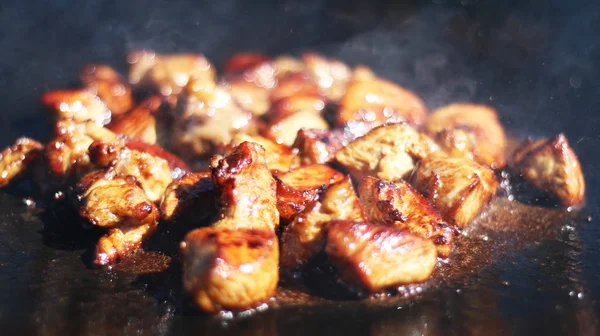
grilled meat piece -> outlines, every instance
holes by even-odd
[[[244,110],[249,111],[256,116],[260,116],[266,113],[270,107],[270,90],[276,86],[277,82],[275,78],[275,67],[273,62],[267,61],[256,64],[247,68],[240,74],[236,76],[230,75],[226,77],[230,85],[230,92],[232,96],[241,106]]]
[[[328,225],[327,241],[325,250],[329,259],[337,269],[342,279],[352,287],[363,288],[370,292],[376,292],[394,286],[422,282],[429,278],[437,262],[436,249],[433,243],[429,240],[410,233],[392,228],[369,223],[357,223],[349,221],[333,221]]]
[[[567,139],[563,134],[559,134],[556,138],[552,139],[527,140],[517,149],[513,155],[511,166],[519,175],[539,189],[551,195],[559,201],[562,206],[566,207],[583,205],[585,196],[585,182],[579,161],[576,155],[570,146]]]
[[[273,104],[287,97],[291,97],[299,95],[322,96],[317,85],[312,79],[308,73],[304,72],[293,72],[280,76],[278,83],[270,92],[270,99]]]
[[[280,99],[275,103],[273,105],[269,114],[270,119],[273,120],[289,116],[302,111],[311,111],[317,114],[321,114],[325,107],[326,103],[325,99],[322,96],[314,94],[297,93],[291,96],[284,97]]]
[[[156,115],[164,102],[163,98],[158,96],[152,96],[141,103],[132,110],[124,115],[115,122],[108,125],[107,127],[116,133],[124,134],[129,137],[134,138],[149,144],[154,144],[157,142]]]
[[[271,140],[261,136],[255,135],[238,134],[233,139],[230,147],[235,148],[240,144],[247,141],[256,143],[262,146],[265,150],[265,158],[268,168],[273,171],[287,172],[299,166],[300,165],[299,158],[297,151],[283,144],[279,144]]]
[[[365,176],[375,176],[383,180],[396,181],[404,177],[413,170],[415,161],[428,157],[433,153],[439,151],[437,144],[427,136],[418,132],[407,123],[402,122],[377,127],[361,137],[353,141],[336,153],[336,160],[342,165],[349,170],[353,177],[358,178]]]
[[[293,114],[274,119],[270,124],[264,135],[280,144],[284,144],[288,146],[292,146],[296,138],[298,131],[304,128],[307,129],[316,129],[327,130],[329,127],[326,121],[320,114],[310,110],[304,110]]]
[[[72,89],[70,90],[57,90],[45,92],[41,98],[43,105],[54,112],[57,120],[73,120],[77,122],[83,122],[91,120],[100,125],[104,125],[110,122],[111,118],[111,112],[106,104],[92,90],[86,89]]]
[[[414,187],[423,194],[440,213],[447,222],[455,224],[461,228],[466,227],[482,210],[495,194],[498,185],[494,172],[489,168],[466,158],[430,158],[419,161],[411,177],[411,182]]]
[[[300,159],[302,164],[324,164],[332,161],[335,157],[335,155],[346,143],[342,132],[334,130],[333,131],[316,129],[302,129],[298,131],[293,147],[299,150]]]
[[[307,53],[302,56],[302,59],[306,70],[311,76],[313,80],[318,86],[320,92],[331,101],[337,101],[343,96],[346,91],[346,88],[351,77],[351,70],[347,65],[340,61],[335,59],[328,59],[314,53]]]
[[[283,78],[291,74],[296,73],[300,73],[305,71],[305,64],[300,60],[294,57],[286,55],[282,55],[277,57],[273,61],[275,66],[276,72],[276,78],[279,79]]]
[[[502,169],[506,163],[505,153],[506,141],[505,133],[495,110],[489,106],[474,104],[458,103],[442,107],[434,111],[427,120],[425,126],[426,132],[439,141],[443,149],[452,156],[465,157],[471,158],[481,164],[489,166],[493,169]]]
[[[107,106],[112,113],[113,117],[127,112],[134,107],[134,100],[131,87],[127,81],[116,71],[107,65],[97,64],[91,64],[83,67],[80,72],[80,78],[87,88],[93,90],[96,94]]]
[[[118,176],[112,169],[105,171],[96,171],[85,176],[75,185],[74,194],[79,214],[93,225],[109,229],[109,233],[98,241],[94,263],[104,265],[123,259],[139,248],[144,238],[150,234],[158,225],[159,215],[158,209],[148,197],[134,176]]]
[[[451,254],[454,232],[447,223],[443,221],[441,216],[425,198],[404,181],[400,180],[395,183],[383,181],[373,177],[363,177],[358,187],[359,194],[367,219],[372,223],[391,226],[400,230],[406,230],[415,235],[432,240],[436,246],[439,257],[446,258]]]
[[[256,67],[265,62],[269,62],[271,60],[268,56],[256,53],[248,52],[239,52],[229,57],[225,62],[223,67],[223,71],[226,75],[237,74],[243,73],[245,71]]]
[[[360,222],[366,221],[361,204],[355,192],[350,178],[347,177],[329,186],[322,196],[320,200],[310,203],[304,210],[294,217],[293,221],[285,227],[281,237],[281,251],[280,262],[282,266],[292,268],[298,266],[305,265],[311,258],[324,249],[326,234],[326,229],[329,222],[336,219]]]
[[[171,182],[165,191],[160,205],[161,215],[161,219],[168,221],[184,221],[188,224],[198,225],[204,222],[216,213],[216,206],[215,202],[216,194],[215,188],[210,172],[201,172],[197,173],[189,173]]]
[[[40,157],[43,151],[43,145],[35,140],[26,137],[22,137],[17,139],[13,145],[4,149],[0,154],[0,188],[7,185],[16,179],[24,175],[29,169],[29,164],[34,160]]]
[[[163,159],[167,161],[169,166],[171,170],[171,175],[173,178],[177,178],[181,176],[187,172],[191,171],[188,165],[177,156],[167,151],[161,147],[157,145],[148,144],[136,139],[127,139],[126,147],[130,149],[135,150],[146,153],[150,155],[158,157]]]
[[[149,85],[156,88],[162,95],[167,96],[179,94],[188,84],[193,81],[205,83],[214,83],[216,75],[215,70],[211,63],[201,54],[158,54],[152,51],[146,50],[141,50],[130,53],[127,58],[128,63],[131,64],[129,75],[129,82],[135,85]]]

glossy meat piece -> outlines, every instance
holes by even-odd
[[[273,120],[269,125],[265,133],[265,136],[279,143],[289,146],[293,145],[297,135],[298,131],[304,128],[307,129],[316,129],[327,130],[329,127],[324,118],[317,112],[309,110],[305,110]]]
[[[155,144],[157,140],[156,120],[155,116],[159,111],[164,101],[162,97],[156,96],[152,96],[141,103],[132,110],[124,115],[116,121],[107,126],[114,132],[127,135],[129,137],[137,139],[149,144]]]
[[[404,181],[400,180],[395,183],[383,181],[373,177],[363,177],[358,187],[359,194],[367,219],[372,223],[384,225],[407,231],[423,238],[430,239],[436,246],[439,257],[446,258],[451,254],[454,231],[448,224],[444,222],[441,216],[425,198]]]
[[[313,53],[305,53],[302,57],[306,70],[311,76],[318,86],[321,93],[331,101],[337,101],[345,94],[347,86],[352,74],[350,69],[347,65],[340,61],[335,59],[328,59],[317,54]]]
[[[93,90],[96,94],[107,106],[112,113],[113,117],[127,112],[134,107],[134,99],[132,94],[132,90],[128,82],[117,72],[108,65],[96,64],[91,64],[83,67],[80,72],[80,78],[87,88]]]
[[[549,139],[529,140],[524,142],[514,153],[511,165],[516,172],[525,179],[541,190],[551,195],[559,201],[562,206],[566,207],[583,205],[585,195],[585,181],[578,158],[570,146],[567,139],[563,134],[559,134],[555,139]]]
[[[237,134],[233,139],[230,147],[236,147],[240,144],[247,141],[256,143],[262,146],[265,150],[265,160],[268,168],[273,171],[286,172],[299,166],[300,166],[299,157],[297,151],[288,146],[281,144],[279,144],[267,138],[256,135]]]
[[[216,75],[215,70],[211,63],[202,54],[160,54],[147,50],[133,51],[128,55],[127,60],[130,65],[129,82],[135,85],[149,85],[155,87],[162,95],[166,96],[179,94],[191,81],[214,83]]]
[[[366,81],[373,80],[377,79],[377,75],[369,68],[367,66],[361,65],[357,65],[352,71],[352,81]]]
[[[271,60],[268,56],[256,53],[248,52],[240,52],[233,55],[226,60],[223,67],[223,72],[227,75],[242,73],[247,70],[255,67],[265,62],[269,62]]]
[[[279,277],[278,272],[278,262],[279,252],[277,236],[271,230],[258,230],[247,228],[208,227],[191,231],[182,243],[181,248],[183,258],[183,282],[184,288],[192,297],[194,302],[203,310],[209,312],[216,312],[220,310],[242,310],[254,307],[269,300],[276,290]]]
[[[269,116],[271,120],[280,118],[304,111],[311,111],[317,114],[321,114],[325,107],[326,101],[322,96],[313,94],[299,93],[279,99],[272,107]]]
[[[29,168],[29,164],[35,159],[40,157],[43,149],[43,145],[33,139],[22,137],[23,138],[18,138],[12,146],[6,148],[0,152],[0,188],[5,186],[14,180],[24,175]]]
[[[119,177],[113,170],[93,172],[83,177],[76,185],[74,189],[74,196],[80,216],[87,220],[91,225],[109,229],[109,233],[98,241],[94,263],[104,265],[123,259],[139,248],[144,238],[150,234],[158,225],[159,211],[153,203],[146,195],[139,182],[133,176]]]
[[[211,173],[207,172],[201,172],[197,173],[189,173],[171,182],[165,191],[160,205],[161,215],[161,219],[168,221],[180,221],[188,224],[198,225],[204,222],[216,213],[216,207],[215,200],[217,196]]]
[[[136,139],[127,139],[126,146],[128,148],[149,154],[163,159],[167,161],[172,173],[173,178],[179,177],[185,173],[191,171],[188,165],[177,156],[169,152],[161,147],[157,145],[148,144]]]
[[[291,74],[295,73],[299,73],[305,71],[305,64],[300,60],[294,57],[286,55],[277,56],[273,61],[276,71],[276,78],[279,79],[283,78]]]
[[[83,122],[91,120],[100,125],[104,125],[110,122],[111,118],[111,112],[108,107],[92,90],[86,89],[71,89],[69,90],[57,90],[45,92],[42,96],[42,104],[54,112],[57,120],[71,119],[77,122]]]
[[[279,78],[277,86],[272,89],[270,93],[270,99],[273,104],[284,98],[298,95],[321,96],[319,88],[310,76],[310,75],[304,72],[293,72],[282,76]]]
[[[230,92],[232,96],[241,106],[245,110],[250,111],[253,115],[258,116],[265,114],[270,109],[270,90],[276,86],[277,82],[275,78],[275,68],[273,63],[268,61],[257,64],[244,70],[241,74],[234,76],[231,75],[226,77],[230,85]]]
[[[371,80],[360,80],[350,83],[345,95],[341,99],[336,123],[338,127],[345,127],[357,136],[361,136],[374,127],[388,123],[393,123],[405,121],[412,125],[421,125],[427,117],[427,111],[423,102],[416,94],[389,81],[380,78]]]
[[[346,141],[345,140],[342,132],[334,130],[334,131],[314,129],[301,129],[298,133],[295,141],[293,145],[294,148],[298,149],[302,165],[303,164],[324,164],[333,160],[337,151],[344,147]]]
[[[314,256],[323,250],[325,245],[326,229],[330,221],[337,219],[361,222],[366,220],[361,204],[355,192],[350,177],[346,178],[329,186],[322,196],[320,200],[310,203],[304,210],[294,217],[293,221],[285,227],[281,237],[281,251],[280,262],[283,267],[291,268],[304,265]]]
[[[505,154],[506,140],[505,133],[495,110],[489,106],[476,104],[458,103],[442,107],[434,111],[429,117],[425,125],[426,131],[432,136],[439,139],[445,151],[458,156],[472,158],[479,163],[495,169],[502,169],[506,162]],[[471,147],[471,150],[465,150],[464,147]]]
[[[349,221],[333,221],[329,225],[325,250],[329,259],[336,267],[342,279],[348,284],[353,287],[363,288],[370,292],[377,292],[393,286],[423,282],[429,278],[437,262],[436,249],[431,241],[408,232],[369,223],[356,223]]]
[[[351,172],[353,177],[358,178],[365,176],[375,176],[383,180],[396,181],[404,177],[413,170],[415,161],[425,158],[438,151],[439,148],[432,139],[418,132],[407,123],[402,122],[378,127],[372,130],[365,135],[355,140],[337,152],[335,157],[338,162]]]
[[[431,158],[422,160],[418,163],[411,177],[411,184],[425,196],[428,200],[440,213],[447,222],[455,224],[462,228],[466,227],[484,208],[495,194],[498,185],[494,172],[489,168],[466,158]]]

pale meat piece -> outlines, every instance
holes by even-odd
[[[179,178],[172,181],[165,191],[160,206],[161,214],[161,218],[166,221],[178,221],[188,224],[198,225],[203,223],[209,218],[215,215],[216,211],[215,197],[217,196],[210,172],[199,172],[197,173],[188,173]]]
[[[87,88],[93,90],[96,94],[107,106],[111,112],[113,117],[127,112],[134,107],[134,100],[131,88],[129,84],[121,75],[108,65],[96,64],[91,64],[83,67],[80,73],[80,78]]]
[[[6,148],[0,152],[0,188],[7,185],[16,179],[26,174],[31,167],[28,165],[41,156],[43,149],[43,145],[35,140],[24,137],[21,138],[18,138],[12,146]]]
[[[357,223],[349,221],[334,221],[329,224],[325,251],[330,261],[337,269],[342,280],[352,287],[373,292],[380,291],[390,287],[423,282],[429,278],[435,267],[437,260],[437,253],[434,244],[429,240],[405,231],[369,223]]]
[[[334,219],[362,222],[366,220],[361,204],[355,192],[350,177],[346,178],[329,186],[320,199],[310,204],[294,218],[292,222],[285,227],[281,237],[281,251],[280,262],[281,266],[291,268],[304,265],[318,253],[324,250],[327,224]]]
[[[301,129],[299,130],[293,145],[299,152],[301,163],[305,165],[312,164],[324,164],[333,161],[337,152],[347,144],[347,142],[342,132],[338,130]]]
[[[348,83],[350,81],[352,73],[350,68],[344,63],[335,59],[329,59],[314,53],[307,53],[302,56],[302,59],[306,70],[311,76],[313,80],[318,86],[320,92],[331,101],[337,101],[345,94]]]
[[[233,139],[230,147],[234,148],[244,142],[253,142],[262,146],[265,150],[265,160],[267,165],[270,170],[275,171],[286,172],[291,170],[300,166],[300,159],[296,150],[288,146],[281,144],[279,144],[271,140],[261,136],[256,135],[238,134]]]
[[[278,118],[272,121],[265,132],[265,136],[281,144],[284,144],[288,146],[292,146],[296,138],[298,131],[304,128],[307,129],[320,129],[325,130],[329,129],[329,126],[325,119],[317,112],[310,110],[304,110],[296,113]]]
[[[55,113],[55,120],[73,120],[77,122],[83,122],[91,120],[100,125],[105,125],[111,121],[111,112],[106,104],[92,90],[86,89],[70,89],[66,90],[57,90],[45,92],[42,96],[42,104]]]
[[[214,68],[210,62],[201,54],[158,54],[152,51],[147,50],[133,51],[128,55],[127,60],[130,65],[129,82],[135,85],[149,85],[156,88],[162,95],[167,96],[179,94],[192,81],[210,84],[215,82],[216,73]]]
[[[563,134],[559,134],[555,139],[527,140],[514,152],[511,165],[513,170],[537,188],[551,195],[560,202],[563,207],[579,206],[583,204],[585,196],[585,181],[578,158],[570,146],[567,139]]]
[[[276,290],[279,277],[278,272],[278,239],[274,232],[267,230],[256,230],[248,228],[233,229],[224,227],[208,227],[191,231],[182,243],[181,248],[183,259],[183,287],[191,295],[194,302],[203,310],[209,312],[216,312],[222,310],[242,310],[255,307],[269,300]]]
[[[336,123],[337,127],[344,127],[350,132],[360,137],[371,129],[380,125],[405,121],[412,125],[418,126],[425,122],[427,111],[425,104],[416,94],[396,84],[383,79],[378,78],[370,80],[357,80],[349,84],[348,89],[340,101]]]
[[[506,135],[495,110],[489,106],[476,104],[456,103],[436,109],[429,117],[425,125],[426,132],[439,141],[445,151],[454,156],[471,158],[479,163],[495,169],[502,169],[506,163],[505,153],[506,141]],[[465,150],[466,146],[471,150]]]
[[[174,149],[186,160],[195,160],[208,157],[214,153],[217,148],[228,145],[237,133],[253,133],[254,126],[251,113],[243,110],[235,101],[224,87],[218,86],[213,88],[206,88],[190,92],[185,99],[186,105],[184,114],[176,118],[173,127],[171,142]]]
[[[318,87],[308,73],[302,72],[294,72],[283,75],[279,78],[278,83],[270,92],[270,99],[273,104],[284,98],[299,95],[320,96],[321,94]]]
[[[498,184],[494,172],[489,168],[466,158],[431,158],[422,160],[418,163],[411,177],[411,184],[425,196],[428,200],[440,213],[447,222],[454,224],[461,228],[465,228],[484,208],[495,194]]]
[[[372,223],[384,225],[407,231],[418,236],[431,240],[436,246],[439,257],[446,258],[451,254],[454,235],[454,230],[443,220],[441,216],[425,198],[404,181],[400,180],[395,183],[383,181],[373,177],[364,177],[360,182],[358,188],[359,196],[364,208],[367,219]]]
[[[80,216],[88,221],[91,225],[108,229],[109,233],[98,241],[96,248],[94,264],[102,265],[110,264],[125,258],[140,247],[142,241],[158,226],[159,214],[158,209],[146,195],[139,182],[133,176],[125,176],[119,177],[114,171],[110,170],[93,172],[83,177],[76,185],[74,189],[74,199]]]
[[[128,137],[137,139],[149,144],[155,144],[157,140],[156,115],[157,115],[164,101],[162,97],[156,96],[152,96],[141,103],[132,110],[125,114],[113,123],[109,124],[107,127],[116,133],[127,135]]]
[[[437,144],[427,136],[418,132],[406,122],[376,127],[363,136],[354,140],[336,153],[336,160],[350,172],[357,180],[364,176],[375,176],[386,181],[396,181],[404,177],[413,170],[415,162],[431,155],[439,150]]]

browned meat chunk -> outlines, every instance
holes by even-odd
[[[127,135],[129,137],[138,139],[149,144],[155,144],[157,140],[156,118],[155,117],[161,107],[163,102],[163,98],[158,96],[154,96],[147,99],[141,103],[135,108],[113,123],[108,126],[113,132]]]
[[[177,156],[167,151],[161,147],[157,145],[148,144],[135,139],[127,139],[126,147],[130,149],[135,150],[146,153],[150,155],[158,157],[163,159],[167,161],[169,166],[171,170],[171,175],[175,178],[179,177],[185,173],[190,171],[188,165]]]
[[[553,139],[541,139],[533,141],[531,140],[526,141],[514,152],[513,159],[512,168],[525,179],[541,190],[548,193],[557,199],[563,207],[578,206],[583,204],[585,196],[585,181],[578,158],[570,146],[566,137],[562,133]]]
[[[280,99],[273,105],[269,115],[271,120],[286,117],[302,111],[311,111],[317,114],[321,114],[325,107],[326,102],[324,98],[318,95],[312,94],[294,94],[296,95],[285,97]]]
[[[351,172],[353,177],[358,178],[365,176],[375,176],[383,180],[396,181],[404,177],[413,170],[415,161],[428,157],[433,153],[439,151],[439,147],[427,136],[418,132],[405,122],[378,127],[347,145],[336,153],[336,160]]]
[[[298,214],[290,224],[286,226],[281,237],[281,251],[280,262],[282,266],[290,268],[306,264],[313,256],[324,249],[326,234],[326,228],[329,222],[335,219],[355,221],[359,222],[366,221],[361,204],[355,192],[350,178],[347,177],[342,180],[329,186],[322,196],[320,201],[316,201],[308,205],[303,211]]]
[[[83,67],[80,73],[81,80],[85,84],[87,88],[93,90],[100,99],[105,102],[107,106],[112,113],[113,117],[127,112],[134,107],[134,100],[131,88],[124,78],[117,72],[109,66],[98,64],[92,64]]]
[[[41,156],[43,145],[32,139],[23,137],[16,140],[12,146],[6,148],[0,152],[0,187],[4,187],[14,180],[24,175],[27,170],[28,172],[29,165],[32,161]]]
[[[288,146],[292,146],[296,138],[298,131],[304,128],[307,129],[318,129],[327,130],[329,127],[326,121],[320,114],[310,110],[305,110],[273,120],[264,134],[269,138],[277,142]]]
[[[165,191],[160,207],[162,218],[167,221],[184,221],[188,224],[192,224],[197,225],[204,222],[215,214],[216,207],[215,200],[217,196],[211,174],[207,172],[201,172],[197,173],[189,173],[171,182]]]
[[[247,70],[255,67],[265,62],[269,62],[270,58],[265,55],[249,52],[241,52],[235,54],[227,59],[228,60],[224,63],[223,70],[226,75],[242,73]]]
[[[140,247],[142,240],[154,230],[158,224],[159,214],[158,210],[151,200],[149,200],[138,181],[133,176],[119,177],[110,169],[105,172],[93,172],[83,177],[81,181],[75,187],[75,197],[80,215],[91,223],[92,225],[109,229],[109,234],[101,238],[97,244],[96,251],[95,264],[105,265],[127,257],[131,253]]]
[[[177,54],[163,55],[147,50],[142,50],[130,53],[127,60],[131,65],[129,76],[129,80],[132,84],[149,85],[156,87],[162,95],[167,96],[174,94],[179,94],[189,83],[193,81],[205,83],[214,83],[216,74],[214,68],[208,60],[202,54]]]
[[[394,286],[422,282],[429,278],[437,262],[436,249],[433,243],[429,240],[412,234],[408,232],[369,223],[356,223],[349,221],[334,221],[329,224],[325,250],[330,260],[336,267],[342,279],[351,286],[365,289],[371,292],[376,292]]]
[[[244,134],[237,134],[234,138],[231,144],[232,147],[236,147],[240,144],[247,141],[256,143],[262,146],[265,150],[265,158],[268,168],[273,171],[286,172],[299,166],[300,165],[299,158],[297,151],[285,145],[277,143],[269,139],[256,135],[251,136]]]
[[[270,91],[276,84],[274,63],[266,61],[259,63],[244,70],[241,74],[236,77],[228,76],[228,81],[230,84],[230,92],[232,96],[241,106],[245,110],[249,111],[256,116],[260,116],[266,113],[270,107]]]
[[[94,93],[90,90],[86,89],[74,89],[72,90],[61,90],[49,91],[43,94],[41,99],[44,105],[55,113],[57,120],[71,119],[78,122],[82,122],[91,120],[100,125],[104,125],[110,122],[111,118],[111,112],[103,101]]]
[[[449,256],[452,251],[452,245],[454,232],[425,198],[404,181],[400,180],[395,183],[383,181],[373,177],[364,177],[360,182],[358,190],[367,218],[370,222],[394,227],[400,230],[406,230],[415,235],[432,240],[437,248],[438,256],[445,258]]]
[[[489,166],[493,169],[502,169],[506,162],[505,155],[506,137],[502,126],[495,110],[486,105],[468,104],[459,103],[446,106],[435,110],[428,119],[425,125],[425,129],[430,135],[438,140],[444,150],[452,156],[471,158],[483,165]]]
[[[270,99],[273,104],[284,98],[299,95],[320,96],[321,94],[318,87],[308,74],[304,72],[299,72],[295,73],[289,73],[283,76],[279,79],[278,84],[270,93]]]
[[[327,130],[311,129],[301,129],[298,134],[294,143],[293,147],[299,150],[300,158],[302,164],[324,164],[330,162],[335,158],[335,154],[346,144],[343,133],[335,130],[331,131]]]
[[[333,59],[328,59],[313,53],[305,53],[302,58],[306,69],[318,86],[321,93],[331,101],[338,101],[344,94],[352,73],[349,67],[341,61]]]
[[[481,165],[471,160],[463,158],[432,158],[421,160],[417,165],[411,179],[413,186],[422,193],[441,214],[445,220],[462,228],[466,227],[482,210],[495,194],[498,184],[494,173],[490,168]]]

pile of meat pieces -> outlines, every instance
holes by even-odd
[[[200,54],[161,55],[147,50],[129,54],[130,72],[128,81],[106,65],[89,65],[80,72],[84,88],[46,92],[41,99],[56,119],[54,137],[45,145],[24,137],[0,154],[0,187],[24,176],[36,181],[42,195],[68,200],[89,225],[106,228],[107,234],[97,242],[95,264],[106,265],[127,258],[162,221],[191,229],[181,244],[185,288],[201,309],[208,311],[249,309],[268,301],[276,291],[280,267],[298,271],[320,255],[335,267],[341,280],[356,291],[373,292],[427,280],[439,260],[451,257],[454,238],[481,213],[498,189],[496,173],[508,167],[565,207],[581,205],[584,199],[584,181],[578,160],[564,137],[525,141],[508,161],[505,155],[506,137],[495,110],[484,105],[453,104],[428,113],[422,100],[409,90],[381,78],[364,66],[351,68],[342,62],[309,53],[299,59],[285,56],[274,58],[248,53],[236,54],[225,63],[223,76],[219,79],[212,64]]]

